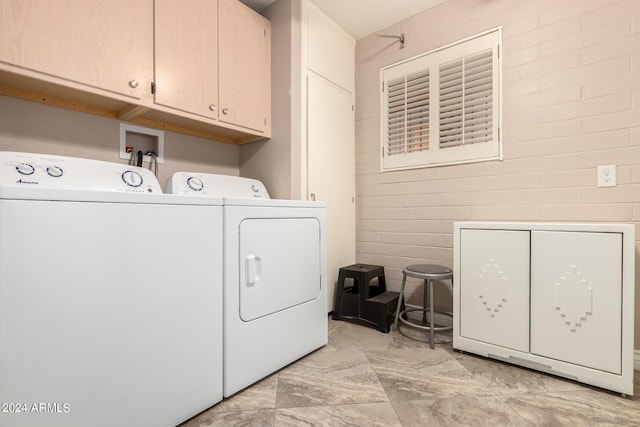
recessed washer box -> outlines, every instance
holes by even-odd
[[[155,152],[158,163],[164,163],[164,131],[149,128],[125,123],[120,123],[119,140],[120,159],[129,159],[132,155],[125,150],[127,146],[134,147],[134,151],[141,151],[146,154],[150,150]],[[145,154],[142,162],[152,162],[151,156]]]

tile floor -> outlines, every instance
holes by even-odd
[[[380,333],[370,326],[353,321],[334,321],[329,319],[329,344],[184,423],[179,427],[230,426],[385,426],[626,426],[640,426],[640,372],[636,372],[634,398],[623,398],[618,394],[582,384],[476,356],[453,351],[450,332],[438,334],[435,349],[429,349],[427,334],[405,326],[388,334]]]

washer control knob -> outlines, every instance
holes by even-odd
[[[50,175],[52,177],[59,177],[63,175],[63,171],[60,167],[56,166],[48,166],[46,170],[49,176]]]
[[[260,192],[259,191],[258,185],[257,187],[255,184],[254,184],[252,184],[251,188],[254,193]]]
[[[16,169],[20,174],[25,175],[30,175],[34,173],[35,172],[35,168],[31,165],[27,163],[22,163],[17,165],[16,164]]]
[[[128,171],[123,172],[122,177],[124,183],[131,187],[132,187],[136,188],[141,186],[143,182],[143,179],[141,175],[137,172],[130,170],[126,170]]]
[[[201,191],[204,189],[204,185],[203,181],[199,178],[195,177],[191,177],[187,179],[187,184],[190,189],[194,191]]]

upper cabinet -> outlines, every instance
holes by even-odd
[[[156,0],[25,0],[0,2],[0,95],[8,95],[134,122],[148,126],[185,133],[229,143],[238,144],[270,137],[271,128],[270,55],[270,22],[237,0],[190,0],[186,1]]]
[[[236,0],[219,0],[219,93],[220,105],[219,120],[261,132],[270,133],[271,73],[271,28],[268,20]]]
[[[155,0],[155,103],[213,119],[217,119],[218,90],[218,74],[217,39],[218,5],[216,0],[191,0],[187,1],[163,0]]]
[[[24,0],[20,1],[4,1],[0,3],[0,62],[13,65],[25,73],[36,72],[72,83],[76,83],[140,100],[147,94],[153,67],[153,5],[151,1],[128,0],[97,0],[93,1],[61,0]]]
[[[351,93],[355,93],[355,43],[352,37],[330,20],[320,11],[312,7],[308,7],[307,18],[307,68]]]

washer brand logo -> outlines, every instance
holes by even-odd
[[[20,179],[16,181],[16,183],[23,184],[38,184],[38,182],[36,181],[31,181]]]

